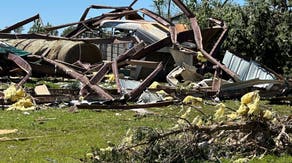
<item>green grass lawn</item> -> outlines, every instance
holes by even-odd
[[[59,109],[53,108],[42,110],[29,112],[28,115],[18,111],[0,111],[0,129],[18,129],[17,133],[5,135],[0,135],[0,137],[18,138],[31,137],[32,139],[21,141],[12,141],[0,142],[0,162],[80,162],[79,159],[85,157],[86,153],[91,152],[91,147],[106,147],[108,141],[116,144],[120,143],[129,128],[140,126],[146,126],[158,128],[169,128],[175,124],[176,119],[166,118],[162,118],[159,116],[169,116],[167,117],[179,116],[183,113],[180,106],[172,106],[161,108],[152,108],[148,110],[153,111],[155,116],[137,117],[133,111],[124,111],[104,110],[99,112],[88,110],[79,110],[75,113],[69,112],[68,109]],[[284,114],[292,114],[292,106],[280,105],[282,106],[267,106]],[[202,110],[209,114],[213,113],[214,107],[208,106]],[[238,102],[228,101],[227,105],[236,109],[238,106]],[[290,156],[287,158],[292,162],[292,157]],[[195,111],[194,116],[199,113]],[[271,157],[276,160],[278,158]]]

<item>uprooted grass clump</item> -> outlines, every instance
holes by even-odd
[[[92,161],[97,162],[101,161],[112,162],[180,162],[207,161],[216,161],[225,158],[235,161],[241,162],[245,162],[255,158],[261,158],[266,155],[270,154],[275,155],[279,155],[283,154],[292,155],[292,141],[290,137],[292,132],[292,116],[280,116],[263,107],[259,103],[260,98],[257,91],[244,95],[241,99],[241,104],[239,108],[230,114],[226,114],[227,110],[234,110],[227,107],[222,103],[216,105],[217,110],[214,115],[208,116],[200,110],[201,106],[206,104],[200,98],[188,97],[184,100],[184,114],[177,118],[177,124],[167,130],[162,130],[149,127],[139,127],[129,130],[121,143],[116,145],[109,143],[109,146],[105,148],[96,148],[92,149],[92,153],[87,154],[84,161]],[[191,117],[193,109],[202,112],[202,116]]]

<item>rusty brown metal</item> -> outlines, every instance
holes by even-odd
[[[17,86],[21,86],[28,80],[32,73],[32,69],[28,62],[21,57],[13,54],[9,53],[7,57],[8,59],[12,61],[24,71],[25,71],[27,75],[17,84]]]
[[[145,89],[147,87],[150,85],[154,77],[163,69],[163,65],[162,62],[160,62],[154,71],[141,83],[138,87],[134,89],[130,92],[127,94],[130,100],[135,100]]]
[[[85,23],[89,23],[86,25],[91,28],[91,26],[95,27],[99,25],[101,21],[106,20],[111,20],[118,19],[125,16],[130,15],[134,15],[133,18],[138,19],[143,19],[140,15],[135,12],[130,11],[134,9],[131,8],[131,6],[123,7],[102,6],[96,5],[92,5],[86,9],[79,20],[80,22],[85,20],[88,13],[90,9],[116,9],[106,14],[96,17],[91,21]],[[65,36],[68,37],[73,38],[78,36],[82,33],[86,31],[86,30],[82,24],[78,23],[78,25],[76,29],[71,32],[67,35]],[[133,3],[131,5],[136,3],[134,0]],[[122,14],[122,12],[125,12],[125,14]],[[119,14],[116,14],[117,13]]]
[[[221,34],[216,42],[213,47],[211,51],[210,50],[210,55],[213,56],[215,56],[216,52],[220,46],[223,42],[225,37],[227,36],[227,32],[228,30],[227,26],[225,22],[221,21],[211,18],[209,19],[217,23],[218,24],[222,25],[223,30]]]
[[[167,27],[172,26],[174,26],[174,24],[163,17],[151,11],[144,8],[140,9],[139,11],[146,15],[150,17],[159,23]]]
[[[113,63],[109,62],[106,62],[108,63],[103,63],[103,65],[95,75],[90,79],[90,83],[93,85],[94,85],[100,82],[104,77],[106,73],[108,73],[110,66]],[[89,86],[85,85],[80,89],[80,95],[85,96],[86,96],[87,92],[88,93],[87,89],[88,87]]]
[[[200,50],[206,59],[212,63],[218,66],[224,71],[228,74],[236,81],[240,81],[239,76],[224,65],[222,64],[214,58],[203,49]]]
[[[167,37],[163,39],[147,46],[145,48],[129,58],[134,59],[140,59],[144,57],[150,53],[152,53],[164,47],[171,46],[171,41],[170,37]]]
[[[96,93],[102,98],[106,99],[107,100],[113,100],[114,98],[108,93],[97,85],[91,84],[89,79],[84,75],[79,73],[65,65],[57,62],[53,60],[43,57],[42,58],[38,56],[34,55],[33,55],[34,57],[43,59],[45,61],[57,67],[63,71],[68,75],[75,79],[79,80],[81,82],[85,85],[86,85]]]
[[[133,1],[129,6],[129,8],[132,8],[133,6],[138,0],[133,0]]]
[[[120,7],[106,6],[96,5],[92,5],[87,8],[86,9],[83,13],[79,21],[84,21],[86,18],[91,8],[92,9],[116,9],[115,11],[111,11],[113,12],[125,9],[129,9],[129,7]]]
[[[39,14],[38,14],[36,15],[35,15],[29,18],[15,24],[4,29],[0,31],[0,33],[9,33],[9,32],[18,28],[35,20],[40,18]]]
[[[86,28],[84,29],[86,29],[90,31],[96,36],[98,37],[100,35],[97,33],[91,28],[84,23],[81,24]]]
[[[113,16],[117,17],[126,16],[132,14],[134,14],[138,12],[138,10],[127,10],[120,12],[108,13],[104,13],[103,16],[109,16],[107,17]]]
[[[139,11],[155,20],[156,21],[161,24],[168,28],[169,28],[169,30],[171,38],[172,43],[175,44],[177,43],[177,34],[176,29],[174,24],[163,17],[151,11],[144,8],[140,9]]]
[[[93,22],[96,20],[100,20],[98,19],[102,16],[97,16],[99,17],[91,18],[90,18],[86,20],[75,22],[64,24],[56,26],[48,27],[44,28],[48,31],[50,31],[59,29],[75,25],[84,23]]]
[[[83,41],[89,43],[94,43],[98,44],[105,43],[103,44],[120,43],[125,43],[136,42],[136,39],[133,37],[117,38],[119,37],[105,38],[68,38],[64,37],[50,36],[42,34],[16,34],[4,33],[0,33],[0,38],[3,39],[37,39],[56,40],[60,40],[79,41]]]
[[[203,49],[202,36],[200,28],[197,22],[197,20],[195,16],[184,4],[184,3],[179,0],[173,0],[173,1],[184,13],[189,19],[191,24],[191,26],[193,30],[196,44],[199,49]]]

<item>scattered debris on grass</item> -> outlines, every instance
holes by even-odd
[[[204,115],[191,118],[194,110],[190,107],[191,103],[185,104],[188,109],[179,117],[175,126],[163,131],[155,128],[143,127],[134,128],[129,130],[123,140],[117,145],[110,145],[105,148],[93,148],[93,151],[86,156],[90,156],[84,160],[113,162],[117,161],[126,162],[189,162],[201,160],[218,161],[223,158],[235,161],[247,161],[256,158],[261,158],[266,155],[270,154],[279,155],[285,154],[292,155],[292,141],[291,137],[292,131],[292,118],[287,116],[281,117],[271,111],[259,106],[249,105],[259,101],[258,92],[251,92],[244,95],[241,99],[241,104],[245,105],[246,109],[243,113],[241,105],[237,111],[226,113],[224,104],[221,103],[216,106],[217,110],[214,115],[208,116]],[[230,119],[230,114],[236,115]],[[151,117],[156,115],[147,115]]]
[[[37,104],[46,103],[69,103],[73,100],[87,100],[94,107],[118,105],[127,106],[127,102],[142,102],[140,97],[146,89],[160,97],[155,100],[147,100],[151,102],[165,103],[183,98],[189,95],[204,98],[215,98],[224,99],[237,98],[248,91],[259,90],[262,97],[276,100],[280,97],[291,102],[291,81],[285,79],[280,75],[260,64],[253,61],[247,61],[227,51],[222,61],[215,57],[218,50],[223,41],[224,36],[227,35],[228,28],[225,22],[210,18],[210,27],[201,30],[193,13],[179,0],[173,0],[174,4],[186,15],[190,23],[190,28],[186,28],[187,25],[175,24],[147,9],[134,10],[132,6],[138,1],[136,0],[127,7],[117,7],[93,5],[86,9],[78,22],[47,28],[47,32],[75,25],[74,30],[64,37],[59,37],[35,33],[31,34],[9,34],[10,31],[26,24],[41,19],[38,14],[6,28],[0,31],[0,52],[2,60],[0,75],[4,77],[17,76],[15,86],[19,87],[28,82],[31,76],[59,76],[63,78],[71,78],[77,81],[77,85],[66,89],[62,88],[52,90],[39,85],[35,86],[32,94]],[[90,9],[112,9],[112,11],[90,19],[85,19]],[[10,109],[25,109],[35,106],[27,100],[22,99]],[[139,14],[147,15],[153,21],[146,20]],[[152,81],[168,81],[164,84]],[[161,95],[162,90],[169,95]],[[143,103],[147,101],[144,95]],[[112,32],[107,32],[110,28]],[[79,104],[84,107],[83,103]]]
[[[39,105],[44,104],[59,106],[72,106],[69,112],[74,112],[78,109],[117,109],[124,110],[166,106],[176,104],[182,104],[187,107],[181,117],[177,117],[177,124],[167,131],[144,127],[130,130],[121,144],[98,149],[87,155],[89,159],[96,161],[121,162],[186,162],[194,160],[206,160],[215,161],[221,158],[229,158],[237,162],[244,161],[267,154],[276,154],[287,153],[291,155],[292,147],[291,140],[292,120],[291,116],[279,117],[270,110],[264,109],[259,105],[260,97],[278,102],[287,102],[291,104],[292,86],[292,81],[255,61],[247,61],[227,51],[221,61],[218,55],[218,50],[223,42],[228,30],[227,24],[220,20],[209,18],[210,26],[204,29],[200,28],[194,14],[184,4],[181,0],[173,0],[174,4],[183,12],[189,22],[189,28],[184,24],[175,24],[145,8],[139,9],[131,8],[138,0],[134,0],[129,6],[123,7],[92,5],[85,10],[81,17],[77,22],[46,28],[47,34],[34,33],[30,34],[13,34],[9,32],[33,21],[41,20],[39,14],[21,21],[0,31],[0,82],[10,86],[6,88],[1,87],[0,100],[2,107],[8,110],[20,110],[29,115],[28,111],[37,109]],[[65,27],[75,27],[70,33],[63,37],[51,36],[48,32]],[[235,99],[241,97],[241,106],[237,109],[228,108],[221,100],[226,99]],[[206,98],[215,101],[212,105],[213,109],[217,109],[213,116],[209,116],[202,111],[202,106],[207,105]],[[87,19],[87,15],[91,9],[108,9],[113,10],[91,18]],[[11,141],[28,140],[36,137],[25,138],[0,138],[0,141]],[[189,115],[195,110],[202,115],[189,119]],[[156,116],[144,110],[139,110],[139,115]],[[53,119],[41,117],[36,122],[42,123]],[[50,81],[43,81],[43,77],[54,78]],[[148,16],[152,21],[141,16],[141,14]],[[31,84],[31,88],[25,88],[26,84]]]

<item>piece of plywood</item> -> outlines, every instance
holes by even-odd
[[[51,95],[51,94],[48,89],[46,85],[38,85],[40,86],[36,86],[34,89],[35,94],[38,95]]]

